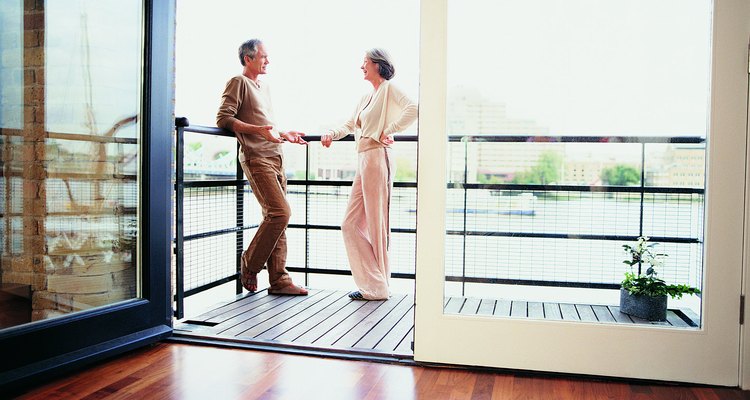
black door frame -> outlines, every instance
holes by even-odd
[[[140,204],[141,273],[142,293],[138,299],[50,320],[36,322],[0,331],[0,391],[39,381],[80,366],[158,341],[171,335],[172,325],[171,286],[170,282],[171,250],[172,159],[171,155],[173,125],[175,0],[144,0],[144,75],[142,93],[142,114]]]

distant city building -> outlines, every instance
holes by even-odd
[[[651,160],[647,160],[647,185],[653,186],[705,188],[705,143],[689,145],[677,144],[666,147],[667,148],[656,166]]]
[[[541,154],[554,148],[556,144],[524,143],[468,143],[467,155],[465,156],[464,143],[453,143],[449,149],[449,180],[460,182],[464,180],[464,171],[465,157],[468,161],[467,171],[469,182],[481,176],[488,180],[497,179],[504,181],[510,180],[517,172],[526,170],[536,165]],[[464,88],[451,89],[447,106],[447,133],[452,136],[467,135],[502,135],[543,136],[548,134],[548,128],[539,125],[533,120],[516,119],[508,117],[505,104],[494,102],[482,97],[478,91]]]

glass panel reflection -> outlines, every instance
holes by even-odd
[[[711,2],[705,1],[687,3],[673,0],[619,2],[578,0],[561,5],[547,0],[508,2],[476,0],[449,1],[447,126],[450,139],[448,151],[445,313],[617,323],[652,323],[619,312],[620,284],[628,270],[622,245],[635,243],[638,236],[651,236],[659,252],[667,254],[657,276],[669,283],[701,287],[703,272],[702,255],[705,182],[705,155]],[[656,323],[684,328],[700,326],[700,296],[687,296],[669,301],[670,319]],[[686,18],[674,17],[673,9],[680,9]]]
[[[138,215],[139,147],[143,53],[142,28],[143,2],[114,0],[51,1],[21,1],[18,10],[22,17],[16,25],[22,34],[15,36],[15,46],[22,49],[23,124],[13,129],[3,124],[2,137],[3,176],[2,181],[2,261],[0,271],[0,314],[15,317],[0,320],[0,328],[57,317],[138,297]],[[10,20],[13,9],[2,7],[3,21]],[[13,105],[3,95],[3,110]],[[4,48],[8,37],[3,35]]]

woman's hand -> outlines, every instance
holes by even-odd
[[[324,147],[329,148],[332,143],[333,140],[331,135],[329,134],[325,134],[321,136],[321,143]]]
[[[385,135],[383,131],[380,136],[379,141],[383,144],[387,146],[393,144],[394,142],[394,140],[393,135]]]

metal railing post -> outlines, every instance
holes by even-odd
[[[305,148],[306,165],[305,170],[305,179],[304,177],[305,185],[305,260],[304,264],[305,274],[305,286],[309,286],[309,246],[310,241],[309,232],[309,226],[310,204],[309,196],[310,186],[310,147],[308,144]]]
[[[176,305],[175,316],[178,320],[184,318],[184,228],[183,224],[184,202],[184,168],[183,164],[184,154],[184,128],[190,125],[187,118],[175,118],[175,125],[176,129],[175,168],[175,246],[174,252],[175,256],[175,284],[176,288],[175,301]]]
[[[464,163],[463,186],[464,195],[463,198],[463,232],[462,243],[463,241],[462,250],[462,288],[461,292],[462,296],[465,296],[466,279],[466,262],[467,226],[468,195],[467,183],[468,185],[468,156],[469,138],[465,136],[462,141],[464,142]]]
[[[236,286],[236,294],[242,294],[243,288],[240,277],[241,277],[241,268],[242,256],[244,249],[244,231],[242,228],[244,225],[244,175],[241,163],[239,159],[240,146],[238,142],[236,145],[237,152],[236,163],[236,178],[237,182],[235,187],[236,195],[236,226],[238,229],[236,233],[236,240],[237,244],[236,255],[236,269],[237,273]]]

